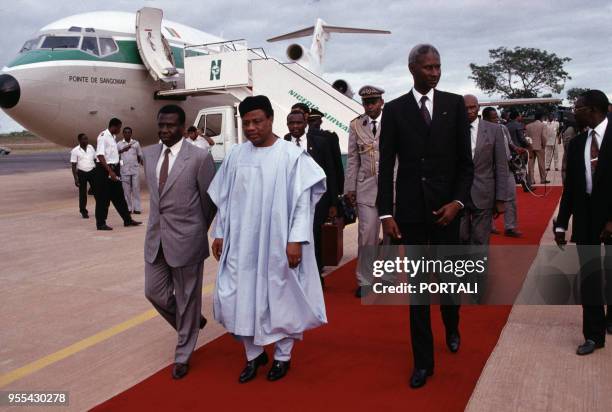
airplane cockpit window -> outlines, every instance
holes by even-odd
[[[114,39],[110,38],[99,38],[100,50],[100,54],[101,56],[105,56],[113,53],[118,50],[117,44],[115,43]]]
[[[93,28],[85,28],[85,32],[92,33],[96,32],[95,31],[95,29]]]
[[[40,42],[41,36],[37,37],[37,38],[26,41],[20,50],[20,53],[32,50],[37,49]]]
[[[78,48],[80,40],[80,36],[47,36],[44,40],[40,48],[45,49],[59,49],[57,48],[66,49],[74,49]]]
[[[81,32],[82,28],[77,26],[72,26],[67,30],[70,32]]]
[[[96,37],[84,37],[82,42],[81,49],[82,50],[88,53],[91,53],[97,56],[99,55],[98,46]]]

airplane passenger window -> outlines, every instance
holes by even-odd
[[[20,50],[20,53],[36,49],[40,41],[41,37],[42,36],[37,37],[37,38],[26,41]]]
[[[99,55],[98,49],[97,38],[95,37],[84,37],[82,42],[81,49],[82,50],[86,52],[91,53],[95,55]]]
[[[221,134],[222,118],[222,114],[210,114],[206,116],[206,124],[205,135],[211,137],[217,136]]]
[[[99,38],[100,50],[100,54],[101,56],[105,56],[114,53],[118,49],[117,45],[114,40],[115,39],[109,38]]]
[[[80,36],[47,36],[43,42],[40,48],[47,49],[55,49],[59,48],[68,49],[77,49],[80,41]]]

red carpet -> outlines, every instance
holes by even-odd
[[[142,382],[95,408],[99,411],[136,410],[206,410],[218,408],[225,410],[268,411],[380,410],[463,411],[485,363],[496,343],[510,311],[510,306],[464,306],[461,311],[462,348],[458,354],[451,354],[445,346],[443,327],[437,306],[432,308],[436,364],[435,374],[423,389],[411,390],[407,383],[412,369],[412,359],[409,335],[408,307],[402,306],[362,306],[354,296],[354,261],[336,270],[328,279],[325,293],[329,324],[305,334],[305,340],[295,345],[290,373],[283,380],[272,383],[265,379],[267,368],[262,368],[254,381],[243,385],[237,384],[237,377],[244,365],[243,345],[226,334],[198,350],[193,356],[189,376],[181,381],[173,381],[170,376],[171,366],[165,368]],[[519,240],[499,236],[493,241],[497,244],[512,242],[537,244],[557,203],[560,191],[556,190],[543,200],[519,193],[519,222],[525,237]]]

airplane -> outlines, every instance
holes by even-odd
[[[93,142],[112,117],[119,117],[125,126],[130,125],[143,145],[158,142],[155,118],[160,107],[170,103],[181,105],[186,112],[188,121],[194,120],[202,108],[231,106],[236,104],[236,99],[228,93],[210,93],[206,95],[166,95],[162,93],[185,87],[184,52],[189,46],[222,43],[224,39],[182,24],[164,19],[160,9],[146,7],[135,13],[110,11],[79,14],[60,19],[43,27],[35,37],[26,41],[16,57],[3,68],[0,77],[0,107],[12,118],[33,133],[60,145],[70,147],[75,146],[77,133],[86,133]],[[330,26],[318,18],[314,27],[276,37],[276,41],[313,34],[312,48],[306,52],[298,45],[290,45],[286,52],[290,60],[310,69],[316,75],[320,75],[324,53],[324,46],[331,32],[346,33],[389,33],[382,31]],[[347,83],[342,80],[343,92],[350,90]]]

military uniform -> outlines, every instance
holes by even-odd
[[[368,115],[364,114],[351,121],[349,131],[349,135],[347,165],[345,181],[345,194],[356,191],[356,196],[358,223],[358,235],[359,259],[356,276],[359,286],[366,286],[371,284],[373,259],[375,258],[375,246],[379,244],[381,223],[378,214],[376,203],[378,188],[379,156],[379,142],[381,113],[377,119],[371,119]],[[358,92],[362,98],[382,97],[383,90],[370,86],[365,86]],[[362,249],[367,246],[371,248]]]
[[[139,142],[132,138],[129,143],[124,139],[117,143],[118,150],[121,151],[129,145],[131,145],[128,150],[120,154],[121,164],[120,170],[123,189],[127,205],[130,212],[141,212],[141,207],[139,169],[140,163],[138,158],[142,159],[143,154]]]

